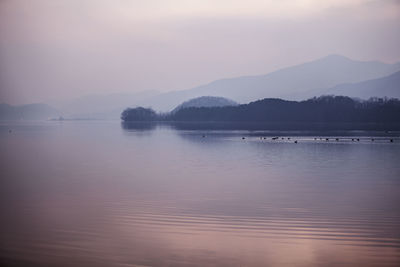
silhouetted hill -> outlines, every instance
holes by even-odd
[[[156,112],[151,109],[140,107],[136,107],[138,108],[129,108],[123,111],[121,115],[121,119],[124,121],[155,121],[162,118],[161,117],[161,116],[156,114]]]
[[[227,122],[246,122],[297,123],[400,123],[400,101],[396,99],[373,99],[366,101],[360,101],[354,100],[348,97],[338,96],[334,97],[330,96],[323,96],[325,97],[314,98],[304,101],[290,101],[279,99],[265,99],[238,106],[200,108],[192,107],[179,110],[177,112],[164,115],[155,115],[154,111],[148,110],[150,120],[171,121],[206,122],[214,121]],[[134,115],[136,113],[142,114],[144,110],[133,109],[124,111],[125,115],[121,118],[125,121],[134,121],[136,116],[129,116],[130,113]]]
[[[197,98],[191,99],[177,106],[172,112],[176,112],[181,109],[185,108],[194,107],[218,107],[231,106],[235,106],[239,104],[227,98],[219,97],[207,96],[203,96]]]
[[[44,120],[60,116],[61,114],[59,111],[48,105],[44,104],[31,104],[19,106],[13,106],[6,104],[0,104],[0,120]]]

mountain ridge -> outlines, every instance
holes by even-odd
[[[355,97],[359,98],[366,99],[373,97],[379,97],[400,98],[400,70],[387,76],[375,79],[368,80],[357,83],[351,83],[341,84],[329,89],[319,92],[314,92],[311,94],[318,94],[325,93],[323,94],[342,95],[346,95],[350,97]]]
[[[343,56],[337,55],[330,55],[319,59],[280,69],[266,74],[260,75],[243,76],[216,80],[209,83],[185,90],[163,93],[151,99],[148,105],[157,110],[165,111],[173,109],[172,107],[188,99],[205,95],[227,97],[239,103],[247,103],[259,99],[270,97],[276,97],[288,99],[299,100],[308,98],[307,92],[313,90],[330,88],[340,84],[352,82],[360,82],[365,80],[383,77],[400,70],[400,63],[388,64],[377,61],[361,61],[353,60]]]

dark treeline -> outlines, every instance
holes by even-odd
[[[288,101],[280,99],[265,99],[237,106],[200,108],[191,107],[182,109],[176,112],[167,114],[158,114],[152,110],[143,108],[126,109],[121,115],[121,119],[125,121],[161,121],[218,122],[239,122],[304,123],[350,123],[354,122],[365,123],[400,123],[400,101],[396,99],[382,99],[374,98],[367,101],[360,101],[342,96],[324,96],[299,102],[295,101]]]

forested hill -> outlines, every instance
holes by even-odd
[[[396,99],[371,99],[367,101],[358,101],[348,97],[338,96],[322,96],[324,97],[314,98],[304,101],[288,101],[280,99],[265,99],[238,106],[200,108],[192,107],[182,109],[174,113],[159,115],[149,109],[138,108],[125,110],[121,115],[121,119],[125,121],[177,121],[204,122],[209,121],[244,122],[285,122],[289,123],[294,122],[320,122],[324,123],[335,122],[389,123],[396,122],[400,122],[400,101]]]

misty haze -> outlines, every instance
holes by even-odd
[[[400,266],[400,2],[396,0],[314,0],[186,1],[166,0],[132,1],[0,0],[0,266]]]

